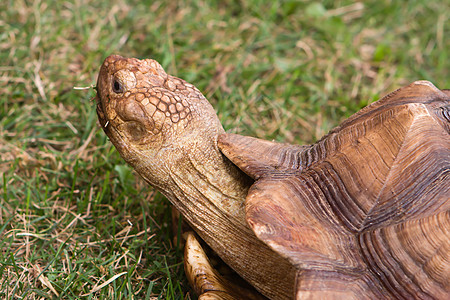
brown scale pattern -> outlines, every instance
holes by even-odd
[[[153,91],[149,93],[141,93],[135,94],[136,99],[145,107],[149,117],[153,118],[157,112],[162,113],[165,117],[169,118],[174,124],[188,117],[190,113],[190,108],[187,102],[180,99],[180,97],[176,96],[163,92],[155,92]]]
[[[147,116],[154,121],[153,124],[161,124],[153,129],[153,133],[158,133],[161,129],[162,122],[154,122],[157,120],[161,120],[165,118],[169,118],[172,124],[166,123],[171,125],[177,123],[182,120],[191,118],[191,108],[188,102],[185,98],[204,98],[200,91],[192,85],[179,78],[173,76],[167,75],[160,65],[155,61],[150,59],[140,60],[131,58],[127,60],[121,59],[114,61],[114,66],[109,66],[107,62],[104,67],[118,70],[129,69],[133,72],[135,79],[134,83],[129,80],[123,81],[124,87],[136,85],[134,87],[126,91],[123,95],[122,101],[138,101],[145,109]]]
[[[161,129],[163,123],[168,124],[171,126],[182,120],[191,118],[191,109],[189,103],[184,99],[178,95],[166,90],[158,90],[154,88],[151,89],[143,88],[131,90],[128,94],[123,95],[127,98],[127,101],[132,101],[134,100],[140,102],[144,107],[149,120],[153,120],[155,125],[152,133],[157,134]],[[157,120],[164,120],[165,118],[169,118],[171,123],[163,122],[155,122]],[[192,95],[194,91],[193,90],[189,90],[186,96]],[[182,82],[180,80],[174,79],[178,82]],[[172,80],[167,80],[167,82],[172,82]],[[180,88],[178,84],[176,88]],[[157,124],[160,124],[158,128]]]

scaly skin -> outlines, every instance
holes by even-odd
[[[151,185],[160,190],[181,213],[187,221],[198,234],[220,257],[240,275],[264,295],[273,299],[290,299],[294,294],[295,270],[291,264],[259,240],[248,226],[245,219],[245,198],[252,181],[228,160],[218,149],[217,139],[224,131],[212,107],[202,94],[192,85],[183,80],[166,74],[162,67],[156,61],[148,59],[141,60],[113,55],[107,58],[101,67],[97,84],[97,113],[103,129],[123,158]]]

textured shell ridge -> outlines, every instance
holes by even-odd
[[[237,165],[245,170],[254,168],[259,174],[247,197],[246,212],[248,222],[259,238],[298,267],[297,282],[297,295],[304,297],[317,297],[338,291],[345,297],[358,297],[357,293],[364,293],[370,298],[430,298],[443,299],[449,296],[450,272],[443,271],[442,267],[449,271],[450,241],[447,236],[450,229],[449,177],[450,173],[450,140],[444,108],[449,105],[450,97],[426,81],[419,81],[392,93],[357,113],[312,146],[297,149],[291,160],[296,162],[283,167],[295,166],[295,173],[278,168],[255,167],[254,158],[244,157]],[[324,277],[319,281],[314,281],[319,271],[335,274],[326,285]],[[278,156],[284,159],[286,151],[277,151]],[[345,282],[355,282],[346,289]],[[240,149],[238,144],[233,151],[237,153]]]

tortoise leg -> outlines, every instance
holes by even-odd
[[[250,290],[237,285],[221,276],[211,265],[209,259],[192,231],[183,233],[183,237],[185,238],[184,263],[185,272],[189,282],[197,295],[199,295],[199,300],[210,300],[214,299],[218,300],[257,299],[266,299],[255,290]]]

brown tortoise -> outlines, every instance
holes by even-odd
[[[194,86],[178,78],[168,75],[156,61],[149,59],[141,60],[113,55],[107,58],[101,67],[97,84],[97,113],[103,129],[124,159],[150,184],[162,192],[181,213],[193,229],[227,264],[264,296],[273,299],[389,299],[393,298],[450,299],[450,219],[449,214],[450,176],[450,92],[438,89],[428,81],[417,81],[388,95],[355,114],[316,143],[308,146],[287,145],[238,135],[225,133],[211,105]],[[185,253],[185,266],[188,277],[202,299],[240,299],[261,297],[256,293],[246,291],[220,277],[210,266],[193,234],[188,234]]]

